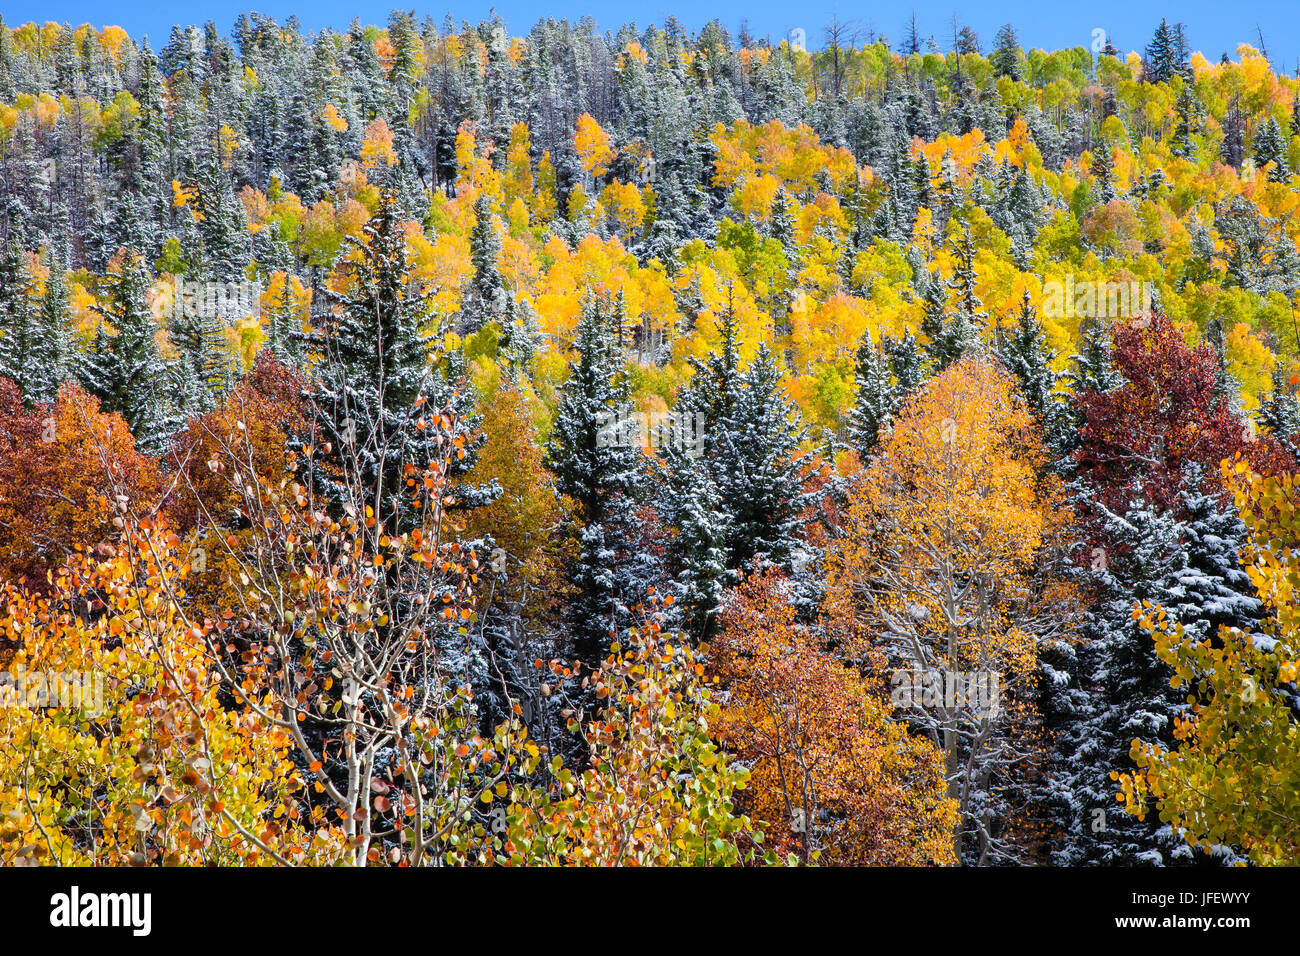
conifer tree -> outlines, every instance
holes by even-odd
[[[1256,416],[1257,422],[1263,432],[1279,440],[1293,454],[1300,454],[1300,449],[1297,445],[1297,438],[1300,434],[1300,400],[1297,400],[1295,380],[1294,376],[1287,380],[1280,361],[1275,363],[1272,375],[1272,390],[1260,403]]]
[[[440,414],[439,399],[450,399],[429,369],[428,348],[431,337],[422,331],[427,305],[409,284],[406,239],[391,192],[383,192],[377,213],[365,226],[362,238],[349,241],[354,256],[340,259],[347,274],[343,291],[326,290],[333,309],[306,338],[305,347],[316,359],[316,379],[310,395],[320,433],[310,469],[317,488],[340,505],[380,504],[375,513],[401,513],[405,486],[405,465],[420,466],[437,458],[433,428],[421,427],[426,416]],[[472,434],[471,423],[459,414],[466,435]]]
[[[1289,146],[1275,117],[1270,116],[1256,131],[1253,143],[1253,154],[1256,168],[1261,170],[1269,165],[1268,176],[1269,182],[1282,183],[1289,182],[1292,174],[1288,160]]]
[[[115,331],[109,335],[101,326],[89,383],[103,402],[103,410],[120,413],[131,429],[138,447],[149,452],[159,452],[181,423],[164,392],[170,369],[160,353],[157,338],[158,329],[147,303],[151,279],[141,256],[131,255],[125,260],[117,273],[110,275],[108,300],[99,310],[103,318]]]
[[[644,486],[638,437],[627,429],[626,386],[619,375],[619,364],[610,345],[610,311],[592,298],[584,302],[575,344],[578,354],[563,391],[547,451],[557,491],[572,500],[576,508],[578,554],[566,572],[575,593],[565,613],[576,655],[585,663],[595,667],[606,655],[611,639],[631,623],[631,610],[645,598],[645,588],[652,582],[636,572],[645,568],[636,548],[636,508]]]
[[[502,242],[496,217],[492,210],[491,199],[483,193],[475,202],[475,221],[470,238],[471,257],[473,273],[464,294],[458,331],[462,334],[471,334],[489,322],[502,320],[507,312],[509,295],[504,286],[498,262],[502,247]]]
[[[874,450],[882,433],[888,428],[898,404],[898,390],[892,382],[889,358],[884,349],[874,347],[869,329],[863,335],[856,354],[855,381],[857,392],[848,423],[848,435],[850,443],[857,450],[864,461]]]
[[[953,307],[945,310],[942,326],[927,348],[933,374],[960,359],[966,352],[981,347],[981,332],[989,319],[975,290],[976,276],[974,268],[974,246],[968,227],[963,223],[961,235],[954,242],[956,262],[952,276],[947,280],[946,287],[953,295]]]
[[[923,355],[910,328],[905,329],[902,339],[895,340],[886,338],[883,346],[889,358],[890,366],[895,380],[899,404],[917,392],[925,380],[923,365]]]
[[[1027,289],[1024,295],[1017,326],[1006,338],[1000,351],[1001,362],[1016,376],[1027,401],[1041,422],[1048,447],[1059,450],[1064,440],[1063,430],[1067,427],[1064,407],[1058,398],[1056,387],[1060,377],[1053,367],[1056,356],[1055,350],[1049,348],[1030,295]]]
[[[1021,80],[1020,53],[1019,42],[1014,28],[1009,24],[1005,24],[998,29],[995,38],[995,48],[989,58],[995,76],[1009,78],[1014,81]]]

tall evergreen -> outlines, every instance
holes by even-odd
[[[988,314],[982,310],[982,302],[976,293],[976,275],[974,267],[974,246],[968,227],[963,223],[961,234],[953,243],[956,262],[952,276],[947,281],[946,286],[951,294],[952,304],[944,313],[941,327],[928,346],[927,351],[933,369],[937,371],[957,361],[967,352],[981,346],[981,333],[988,321]]]
[[[107,301],[99,310],[104,321],[113,327],[112,333],[100,328],[88,383],[102,401],[104,410],[121,414],[131,429],[139,447],[150,452],[160,451],[181,423],[165,391],[170,369],[160,353],[157,338],[158,329],[147,302],[151,281],[147,267],[140,256],[128,256],[117,273],[110,274]]]
[[[482,193],[475,202],[475,219],[470,238],[470,248],[473,273],[464,293],[459,330],[462,334],[472,333],[488,322],[501,321],[507,313],[509,294],[505,289],[499,266],[502,242],[497,219],[493,211],[490,197]]]
[[[865,460],[875,449],[883,432],[889,427],[899,402],[898,388],[892,383],[892,372],[889,357],[884,348],[874,346],[868,329],[863,335],[856,354],[855,373],[856,396],[848,421],[848,436],[850,443]]]
[[[760,345],[753,363],[741,369],[734,311],[729,308],[723,313],[721,349],[704,360],[692,359],[694,375],[679,399],[676,411],[684,420],[702,424],[701,448],[697,457],[677,451],[670,458],[670,467],[678,471],[690,468],[707,468],[726,516],[726,569],[731,573],[739,571],[758,558],[777,565],[787,565],[804,520],[803,513],[807,503],[801,472],[806,463],[798,451],[805,431],[795,408],[784,395],[780,368],[765,344]]]
[[[565,614],[576,656],[590,666],[596,666],[605,657],[612,639],[633,621],[631,609],[646,599],[646,588],[653,583],[644,573],[644,551],[637,546],[637,509],[644,482],[639,444],[624,426],[628,392],[610,341],[610,309],[592,298],[584,302],[575,344],[578,354],[565,385],[547,449],[548,459],[558,492],[575,502],[579,552],[566,571],[574,592]]]
[[[1294,454],[1300,455],[1297,439],[1300,435],[1300,402],[1297,398],[1294,376],[1288,380],[1279,361],[1275,363],[1272,375],[1272,388],[1270,393],[1261,399],[1255,419],[1265,434],[1273,436]]]
[[[1021,80],[1020,53],[1019,42],[1014,28],[1009,24],[1004,24],[997,31],[994,41],[995,47],[990,56],[990,63],[996,77],[1007,77],[1014,81]]]
[[[1003,363],[1016,377],[1029,405],[1041,422],[1047,445],[1058,450],[1065,441],[1064,431],[1068,426],[1065,409],[1060,400],[1056,388],[1060,376],[1053,367],[1056,357],[1056,351],[1048,347],[1045,334],[1032,304],[1030,293],[1026,289],[1016,328],[1005,339],[999,355]]]
[[[1261,170],[1271,163],[1268,173],[1269,182],[1285,183],[1290,181],[1292,174],[1288,158],[1290,144],[1284,135],[1276,117],[1270,116],[1257,129],[1253,142],[1253,155],[1256,168]]]
[[[403,469],[408,463],[420,468],[438,457],[438,429],[423,427],[425,417],[437,412],[438,385],[429,368],[428,347],[431,337],[422,330],[427,306],[416,290],[408,286],[406,240],[391,192],[383,192],[377,213],[364,227],[363,236],[348,243],[356,255],[346,260],[347,281],[343,291],[326,290],[333,309],[320,317],[318,326],[306,337],[305,347],[315,358],[315,381],[310,395],[320,433],[311,467],[316,486],[340,504],[380,504],[375,513],[400,512],[405,488]]]

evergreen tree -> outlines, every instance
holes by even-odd
[[[848,425],[848,435],[850,443],[865,461],[874,450],[883,432],[889,427],[898,404],[898,391],[892,382],[889,357],[884,350],[875,348],[868,329],[863,335],[856,354],[855,381],[857,392]]]
[[[1275,117],[1270,116],[1267,120],[1260,124],[1256,132],[1253,143],[1253,155],[1256,168],[1261,170],[1270,164],[1268,178],[1270,182],[1282,183],[1289,182],[1292,174],[1287,157],[1290,145],[1287,141],[1278,122]]]
[[[1006,339],[1000,352],[1001,361],[1016,377],[1028,403],[1041,422],[1048,447],[1059,449],[1065,442],[1064,430],[1068,427],[1064,407],[1057,396],[1056,387],[1060,377],[1053,367],[1057,353],[1048,347],[1045,336],[1029,293],[1026,289],[1017,326]]]
[[[909,326],[905,331],[903,337],[898,340],[886,339],[883,347],[889,357],[890,367],[896,382],[896,387],[899,404],[917,392],[925,380],[923,365],[923,355]]]
[[[575,593],[565,612],[574,650],[581,661],[595,667],[607,653],[612,638],[632,622],[630,609],[642,601],[650,581],[636,572],[645,568],[636,544],[636,507],[643,488],[639,446],[626,427],[626,384],[619,379],[619,363],[610,346],[610,315],[598,302],[589,298],[583,305],[575,346],[578,356],[566,381],[548,447],[548,460],[559,493],[567,496],[576,506],[578,554],[566,573]]]
[[[0,256],[0,377],[12,378],[30,402],[39,372],[35,367],[36,339],[38,335],[38,326],[32,299],[35,283],[28,267],[19,229],[11,229]]]
[[[953,274],[946,283],[947,288],[953,295],[955,306],[945,311],[941,329],[929,344],[927,351],[933,371],[937,371],[960,359],[968,351],[982,346],[981,332],[988,320],[988,314],[982,310],[982,302],[975,292],[976,274],[974,268],[974,246],[968,227],[963,223],[961,236],[953,242],[956,259]]]
[[[1020,49],[1015,29],[1008,23],[1000,27],[995,36],[995,47],[990,56],[990,63],[996,77],[1007,77],[1014,81],[1021,80]]]
[[[61,385],[71,370],[73,360],[70,330],[70,296],[63,264],[57,260],[52,260],[49,267],[50,273],[40,302],[36,335],[33,345],[33,376],[29,394],[31,402],[50,403],[54,401]]]
[[[147,302],[151,282],[147,268],[140,256],[128,256],[117,273],[110,275],[108,302],[100,310],[103,319],[116,330],[110,335],[100,328],[88,383],[102,401],[104,411],[120,413],[129,426],[140,449],[152,452],[160,451],[181,423],[163,391],[170,370],[159,352],[157,329]]]
[[[802,524],[806,499],[800,472],[806,462],[797,452],[804,433],[796,410],[783,393],[780,370],[765,344],[760,346],[754,361],[747,369],[740,369],[734,310],[729,309],[723,315],[721,352],[714,352],[706,360],[691,360],[695,373],[678,402],[677,413],[688,421],[698,421],[702,427],[700,456],[692,457],[679,450],[670,457],[671,469],[703,468],[708,470],[726,514],[726,569],[734,574],[759,557],[778,566],[787,564]]]
[[[383,192],[377,213],[364,227],[363,236],[348,243],[358,255],[345,259],[348,280],[344,291],[326,290],[328,300],[335,308],[321,317],[319,326],[306,337],[306,349],[315,356],[315,383],[310,395],[320,433],[310,467],[315,486],[340,505],[378,504],[376,513],[403,513],[406,464],[419,468],[438,457],[438,429],[423,427],[426,416],[440,413],[439,401],[452,401],[449,389],[432,374],[427,363],[430,337],[422,331],[427,305],[407,283],[407,241],[390,191]],[[463,405],[455,408],[465,435],[473,433]]]
[[[505,288],[498,264],[502,243],[498,225],[490,199],[486,194],[481,194],[475,202],[475,220],[470,239],[473,274],[464,293],[458,330],[461,334],[471,334],[489,322],[502,320],[507,312],[509,295]]]
[[[1116,198],[1114,179],[1113,146],[1103,138],[1098,143],[1093,155],[1093,162],[1090,171],[1094,179],[1097,202],[1104,205],[1112,201]]]
[[[1300,449],[1297,445],[1297,438],[1300,434],[1300,403],[1297,399],[1294,376],[1288,381],[1282,369],[1282,363],[1277,361],[1272,372],[1272,389],[1268,396],[1261,400],[1256,416],[1259,425],[1263,432],[1276,438],[1294,455],[1300,455]]]

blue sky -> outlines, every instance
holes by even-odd
[[[1213,59],[1223,52],[1233,54],[1238,42],[1256,43],[1256,24],[1263,29],[1267,49],[1275,67],[1291,73],[1300,57],[1300,5],[1293,0],[1094,0],[1088,3],[1053,3],[1042,0],[947,0],[880,6],[820,0],[798,3],[777,3],[764,0],[641,0],[637,2],[594,2],[590,0],[499,0],[494,6],[515,33],[522,33],[541,16],[577,18],[589,13],[603,29],[631,20],[641,27],[675,13],[691,30],[716,17],[734,30],[746,18],[753,34],[777,39],[796,26],[805,29],[810,48],[819,42],[822,27],[837,15],[898,39],[911,9],[915,9],[923,37],[933,33],[943,47],[954,12],[961,23],[973,26],[987,47],[1000,23],[1015,24],[1023,44],[1051,49],[1090,44],[1094,29],[1105,29],[1122,50],[1142,49],[1162,16],[1187,23],[1192,46]],[[239,12],[254,8],[280,19],[296,13],[306,28],[345,27],[354,15],[368,23],[383,23],[391,5],[340,0],[206,0],[180,5],[161,4],[153,0],[3,0],[0,11],[10,26],[29,20],[121,25],[136,37],[148,32],[156,47],[164,42],[172,24],[213,20],[226,33]],[[489,4],[444,0],[438,6],[415,6],[417,14],[429,13],[439,20],[446,13],[475,22],[487,15]]]

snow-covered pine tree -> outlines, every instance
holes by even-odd
[[[1093,152],[1093,160],[1090,171],[1094,180],[1095,199],[1100,204],[1107,204],[1116,198],[1113,152],[1113,145],[1103,137],[1097,144]]]
[[[566,573],[575,593],[565,612],[576,656],[591,667],[597,665],[606,655],[612,638],[632,623],[631,609],[642,602],[653,579],[647,576],[649,558],[636,547],[637,508],[644,484],[639,440],[625,428],[627,389],[611,343],[609,307],[590,297],[583,304],[575,345],[578,355],[564,388],[547,449],[549,467],[555,476],[557,490],[575,503],[579,552]]]
[[[765,344],[760,345],[753,363],[741,370],[734,309],[729,308],[723,312],[721,349],[702,361],[693,358],[694,375],[678,401],[677,414],[702,430],[702,450],[697,458],[679,454],[670,459],[672,469],[706,467],[727,516],[726,567],[730,573],[741,570],[757,557],[777,565],[787,565],[804,522],[802,515],[807,503],[801,472],[807,461],[797,452],[805,431],[795,408],[783,394],[780,369]]]
[[[310,472],[318,490],[340,505],[380,504],[375,513],[401,514],[405,488],[404,467],[409,464],[419,468],[435,458],[436,429],[421,427],[424,417],[439,413],[428,358],[429,336],[422,331],[426,308],[424,300],[408,285],[406,240],[391,192],[383,192],[377,214],[364,227],[363,236],[348,243],[358,255],[344,259],[347,281],[343,291],[326,290],[334,308],[306,338],[305,347],[316,358],[314,387],[310,393],[316,425],[320,430]],[[471,434],[468,421],[459,422],[464,435]]]
[[[1000,352],[1000,358],[1005,367],[1015,375],[1026,399],[1041,423],[1047,447],[1058,450],[1066,443],[1067,413],[1055,389],[1060,377],[1053,367],[1057,352],[1049,347],[1030,294],[1026,289],[1016,327],[1004,338]]]
[[[847,433],[849,441],[864,461],[873,453],[883,432],[888,428],[899,402],[898,388],[893,384],[889,358],[884,349],[873,346],[869,328],[864,333],[857,349],[854,375],[857,392],[849,417]]]
[[[1300,449],[1297,445],[1297,438],[1300,434],[1300,402],[1297,398],[1295,377],[1288,379],[1282,368],[1282,364],[1279,360],[1273,367],[1271,392],[1261,400],[1256,415],[1257,422],[1263,432],[1276,438],[1293,454],[1300,454]]]
[[[1292,174],[1288,159],[1289,145],[1276,118],[1271,116],[1261,123],[1256,131],[1253,142],[1253,152],[1256,168],[1262,170],[1269,164],[1268,178],[1270,182],[1285,183],[1290,181]]]
[[[108,301],[98,309],[104,320],[116,330],[112,336],[100,329],[89,383],[102,400],[104,410],[120,413],[129,426],[140,449],[151,452],[161,451],[182,422],[164,392],[170,369],[161,354],[157,342],[157,326],[149,309],[148,294],[151,282],[147,266],[139,255],[129,255],[115,274],[110,274]]]
[[[32,297],[35,286],[28,264],[19,229],[12,227],[0,255],[0,376],[13,379],[28,401],[32,401],[32,390],[39,375],[34,366],[34,353],[38,331],[38,324]]]
[[[49,265],[49,276],[39,305],[33,349],[33,361],[30,397],[31,402],[49,403],[53,402],[63,381],[69,375],[73,360],[70,327],[70,295],[63,263],[52,259]]]
[[[457,332],[463,335],[472,334],[489,322],[500,321],[507,311],[509,294],[505,288],[498,262],[502,247],[501,235],[490,197],[485,192],[477,198],[475,205],[475,219],[470,238],[470,247],[473,273],[464,292]]]
[[[982,343],[982,331],[988,321],[988,314],[982,310],[982,302],[976,294],[976,275],[974,267],[974,246],[968,226],[963,222],[960,236],[954,240],[953,246],[956,260],[952,276],[947,280],[946,287],[954,296],[954,305],[945,312],[942,327],[927,348],[932,373],[941,370],[962,357],[968,351],[979,348]]]
[[[672,586],[684,629],[699,641],[710,639],[716,628],[717,618],[728,583],[734,579],[727,566],[727,543],[730,519],[708,469],[670,457],[675,466],[668,470],[660,512],[679,532],[668,545],[667,556],[673,575]]]
[[[1194,642],[1214,639],[1221,627],[1247,629],[1257,626],[1264,609],[1237,558],[1248,532],[1229,500],[1205,490],[1200,467],[1190,465],[1182,477],[1177,518],[1135,498],[1122,516],[1105,510],[1080,489],[1079,507],[1097,518],[1096,546],[1084,555],[1084,577],[1098,596],[1084,624],[1084,643],[1078,647],[1073,666],[1060,675],[1048,722],[1060,734],[1054,758],[1049,802],[1056,808],[1063,838],[1052,859],[1059,864],[1168,865],[1193,862],[1199,855],[1152,811],[1143,822],[1116,810],[1114,772],[1132,772],[1130,749],[1134,738],[1173,745],[1173,719],[1185,710],[1184,695],[1170,687],[1171,669],[1157,658],[1151,636],[1134,620],[1133,607],[1142,600],[1163,607]],[[1231,858],[1230,849],[1209,847],[1212,858]]]
[[[916,392],[925,381],[923,354],[909,327],[905,329],[903,337],[897,340],[886,337],[883,342],[884,351],[888,354],[890,365],[896,384],[898,400],[900,404]]]

